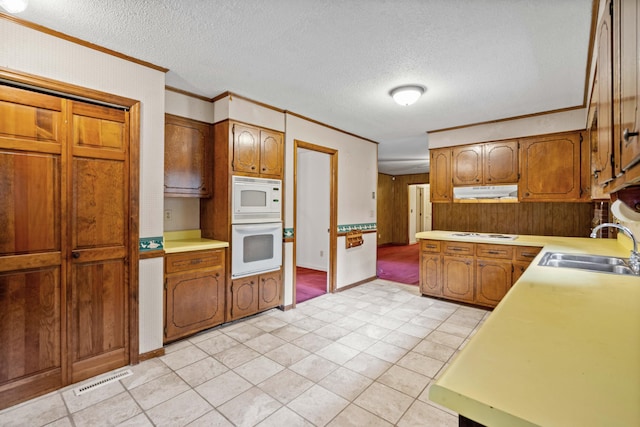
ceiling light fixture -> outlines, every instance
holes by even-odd
[[[28,0],[0,0],[0,6],[8,12],[13,14],[22,12],[26,9],[28,4]]]
[[[407,106],[412,104],[416,102],[425,91],[424,87],[416,85],[406,85],[395,88],[390,91],[390,94],[396,103],[400,105]]]

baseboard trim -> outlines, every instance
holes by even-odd
[[[375,276],[372,276],[372,277],[350,284],[339,288],[334,291],[335,292],[341,292],[358,286],[372,281],[377,279],[379,277]]]
[[[165,350],[163,347],[161,348],[144,353],[140,354],[139,357],[139,362],[140,362],[165,355]]]

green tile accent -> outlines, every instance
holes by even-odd
[[[292,228],[284,228],[283,230],[283,234],[284,238],[293,238],[294,236],[294,229]]]
[[[354,230],[366,231],[369,230],[375,230],[376,228],[376,223],[362,223],[360,224],[350,224],[338,225],[338,233],[345,233]]]
[[[139,238],[139,250],[142,251],[163,250],[163,237],[161,236],[159,237],[155,237]]]

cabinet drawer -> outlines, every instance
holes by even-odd
[[[535,258],[542,248],[538,247],[533,247],[517,246],[515,250],[515,260],[520,261],[524,261],[531,262]]]
[[[474,249],[475,243],[453,242],[443,242],[443,252],[447,254],[454,255],[474,255]]]
[[[491,258],[508,259],[512,259],[514,250],[512,246],[503,245],[481,244],[476,244],[476,254],[478,257]]]
[[[203,251],[187,252],[184,253],[170,254],[165,257],[165,273],[167,274],[184,271],[218,267],[223,265],[224,261],[224,250],[207,250]]]
[[[435,253],[439,253],[441,249],[441,241],[433,240],[422,240],[421,243],[421,251],[424,252]]]

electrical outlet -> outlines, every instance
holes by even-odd
[[[320,257],[323,257],[324,255],[324,251],[321,250],[320,253]]]
[[[172,210],[168,209],[164,211],[164,217],[165,221],[172,221]]]

